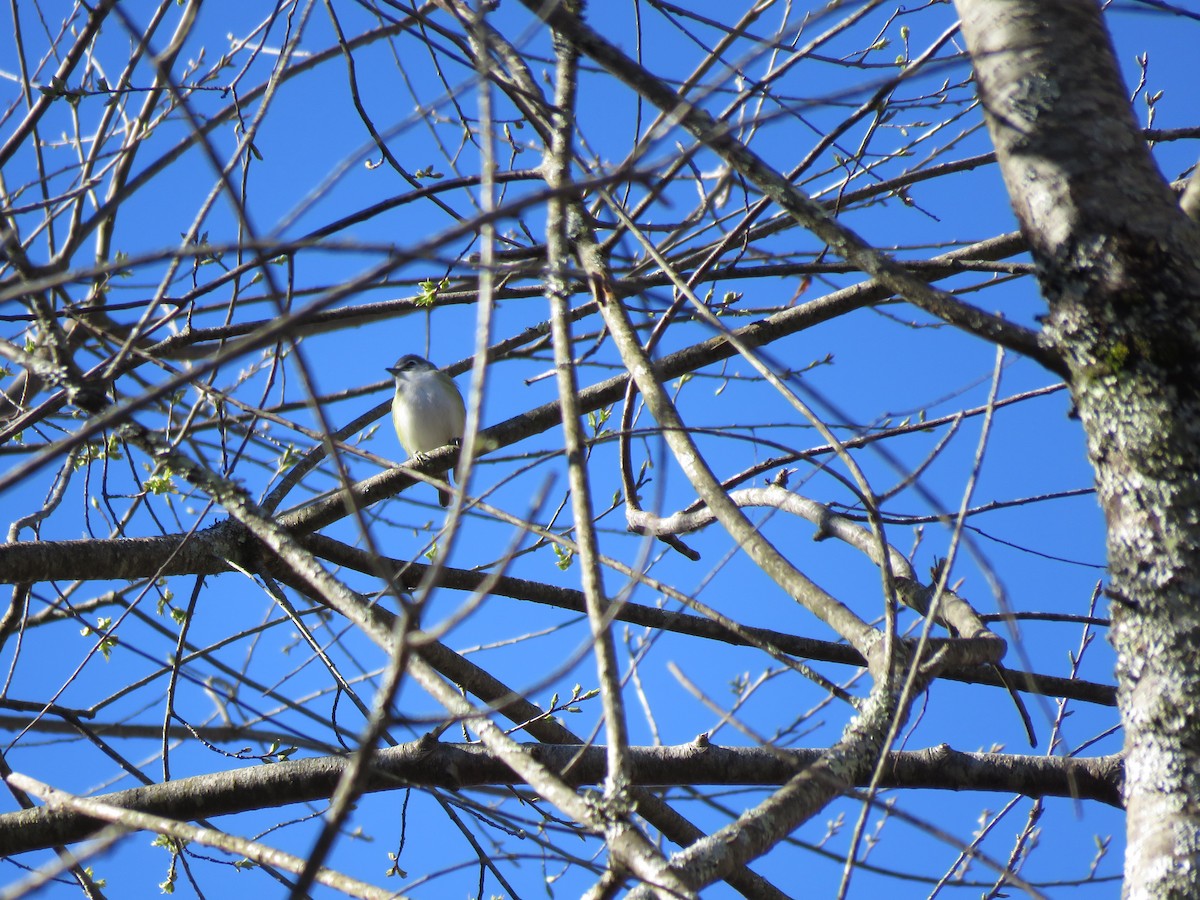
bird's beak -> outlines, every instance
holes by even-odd
[[[396,376],[400,373],[400,369],[396,367],[389,367],[384,370],[386,371],[394,376]]]

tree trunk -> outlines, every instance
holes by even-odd
[[[1200,246],[1197,226],[1183,214],[1137,129],[1101,13],[1093,0],[1006,2],[958,0],[962,23],[1007,190],[1033,253],[1049,310],[1044,329],[1069,366],[1069,383],[1084,427],[1106,523],[1114,642],[1126,757],[1127,844],[1125,897],[1192,897],[1200,895],[1200,587]]]

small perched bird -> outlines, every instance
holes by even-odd
[[[416,457],[461,439],[465,423],[465,407],[463,399],[454,381],[427,360],[414,354],[408,354],[399,359],[388,371],[395,378],[395,393],[392,404],[392,418],[398,437],[406,452],[411,456]],[[439,490],[439,503],[443,508],[449,505],[450,495],[447,491]]]

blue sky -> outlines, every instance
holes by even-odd
[[[845,439],[924,413],[930,419],[985,404],[996,359],[995,349],[901,304],[846,315],[770,345],[765,356]],[[410,190],[375,150],[349,99],[343,63],[336,59],[282,85],[254,142],[258,156],[244,173],[250,221],[260,238],[299,238],[361,208]],[[1006,609],[1084,614],[1104,563],[1103,524],[1093,498],[1085,495],[1005,508],[973,518],[953,571],[961,592],[984,614]],[[6,696],[95,709],[103,721],[162,723],[163,661],[174,652],[171,621],[154,613],[157,587],[137,607],[166,633],[130,615],[108,661],[76,626],[33,630],[0,660],[11,672]],[[406,170],[435,169],[448,179],[478,171],[478,149],[461,134],[446,87],[471,117],[477,114],[471,74],[442,49],[442,81],[414,35],[355,53],[362,101]],[[477,309],[469,303],[448,303],[307,337],[299,350],[335,427],[386,399],[386,366],[410,351],[450,366],[473,355]],[[422,201],[398,206],[338,233],[328,245],[271,270],[299,304],[384,262],[388,249],[421,255],[341,306],[413,297],[423,281],[467,273],[474,239],[439,240],[456,222],[445,210]],[[188,637],[201,647],[271,620],[275,626],[214,651],[214,657],[355,733],[362,722],[259,586],[240,573],[209,578]],[[493,597],[450,631],[445,641],[542,704],[596,682],[584,623],[555,610]],[[814,62],[779,88],[793,103],[753,137],[754,149],[784,169],[892,72],[906,26],[914,56],[952,23],[952,7],[938,4],[884,24],[886,10],[824,52],[845,56],[874,28],[890,42],[864,57],[881,67],[853,69]],[[703,555],[697,564],[627,533],[620,506],[602,518],[602,550],[748,623],[825,639],[835,638],[762,576],[716,527],[685,539]],[[719,704],[733,703],[729,683],[778,667],[756,652],[661,634],[637,658],[637,686],[627,696],[633,742],[686,743],[719,721],[670,671],[675,666]],[[736,358],[670,387],[713,467],[722,478],[772,454],[757,438],[800,449],[822,443],[810,425]],[[1082,434],[1063,391],[997,411],[972,498],[972,506],[1091,487]],[[875,245],[920,260],[942,241],[978,241],[1016,227],[994,166],[917,184],[910,198],[848,209],[842,219]],[[1134,104],[1143,123],[1156,91],[1156,128],[1191,126],[1188,72],[1195,23],[1125,3],[1109,14],[1127,81],[1138,83],[1137,53],[1150,52],[1146,89]],[[902,746],[1029,751],[1013,702],[999,689],[939,682],[915,707]],[[209,163],[193,149],[127,200],[113,246],[133,257],[178,246],[216,180]],[[471,488],[513,515],[531,516],[531,497],[551,485],[538,524],[563,529],[565,472],[557,429],[481,458]],[[1101,875],[1119,874],[1122,817],[1104,806],[1049,799],[1025,878],[1045,883],[1084,877],[1099,835],[1113,838]],[[467,896],[476,889],[475,857],[438,805],[414,791],[401,863],[413,880],[387,882],[416,896]],[[860,554],[831,540],[814,544],[809,523],[759,512],[764,533],[810,577],[869,620],[881,615],[879,575]],[[835,803],[757,867],[787,891],[833,896],[858,803]],[[42,527],[43,541],[105,535],[145,475],[137,454],[75,472],[65,503]],[[893,818],[867,862],[916,876],[915,882],[859,870],[851,896],[926,896],[959,850]],[[81,793],[132,786],[96,748],[27,733],[5,750],[10,766]],[[583,78],[581,140],[598,165],[617,163],[654,115],[602,73]],[[976,457],[983,419],[966,418],[936,461],[886,506],[893,517],[957,510]],[[633,40],[633,5],[593,6],[592,23],[662,76],[684,77],[704,53],[649,8],[641,8],[642,42]],[[273,483],[273,458],[312,445],[297,429],[263,424],[245,458],[209,432],[184,446],[261,497]],[[221,367],[214,382],[247,402],[279,407],[301,427],[316,428],[291,354],[274,369],[256,354]],[[399,795],[364,797],[351,825],[373,838],[345,837],[333,865],[377,883],[399,838]],[[482,422],[490,426],[555,398],[550,353],[490,365]],[[429,487],[419,486],[369,512],[373,539],[390,555],[419,558],[441,516]],[[902,809],[966,843],[1007,796],[908,791],[891,794]],[[823,701],[824,694],[792,673],[773,672],[739,710],[739,721],[767,736]],[[168,855],[138,834],[93,864],[118,896],[150,894],[165,875]],[[742,325],[754,311],[810,300],[857,278],[828,274],[803,287],[793,278],[726,279],[712,288],[743,293],[728,321]],[[263,10],[208,5],[182,55],[204,68],[258,22]],[[1033,623],[1008,636],[1040,673],[1066,675],[1082,635],[1078,624]],[[855,454],[879,493],[898,483],[947,433],[943,427]],[[247,275],[235,295],[228,282],[197,298],[196,325],[271,319],[279,313]],[[692,501],[692,490],[655,435],[634,442],[635,462],[654,465],[643,499],[669,513]],[[153,498],[125,527],[129,537],[188,529],[202,516],[204,498],[180,494]],[[515,535],[511,526],[471,516],[448,562],[467,569],[495,562]],[[964,299],[1032,326],[1042,306],[1031,277],[964,294]],[[948,530],[893,524],[886,534],[922,573],[947,552]],[[189,722],[219,722],[211,661],[196,660],[176,707]],[[535,80],[550,71],[545,34],[509,2],[497,14],[497,27],[532,57]],[[989,149],[965,84],[963,121],[918,147],[952,145],[943,159],[961,159]],[[594,315],[577,324],[580,349],[596,347],[579,373],[586,385],[619,371]],[[546,300],[534,295],[498,304],[493,334],[505,338],[546,319]],[[596,441],[589,460],[596,504],[604,509],[619,486],[614,439]],[[549,546],[515,557],[509,573],[575,587],[578,566],[561,571]],[[829,472],[800,465],[790,487],[840,509],[855,499]],[[1062,739],[1073,748],[1112,727],[1115,711],[1072,703]],[[837,705],[819,709],[785,742],[820,747],[837,738],[848,712]],[[1010,353],[1003,360],[1000,398],[1051,385],[1055,377]],[[229,890],[283,891],[263,875],[208,865],[200,881],[213,896]],[[397,741],[419,737],[439,710],[410,682],[397,705],[413,721],[392,730]],[[114,283],[109,299],[142,304],[156,289],[165,267],[147,263]],[[191,741],[171,751],[172,776],[205,773],[234,763]],[[930,127],[919,107],[883,125],[870,147],[884,153]],[[336,648],[346,677],[375,672],[383,659],[364,639],[349,634]],[[70,151],[50,136],[75,127],[68,105],[47,118],[48,168],[70,182]],[[1004,860],[1032,805],[1019,799],[981,846]],[[40,505],[54,475],[52,466],[4,494],[16,516]],[[253,814],[229,825],[247,837],[320,810],[296,807]],[[244,238],[223,198],[198,227],[215,245]],[[106,28],[96,56],[113,82],[130,40],[114,20]],[[234,95],[220,92],[248,58],[243,52],[193,102],[203,116],[225,107]],[[500,144],[503,169],[535,169],[534,134],[513,126],[513,145]],[[673,222],[696,201],[694,185],[678,185],[644,219],[654,225]],[[178,119],[160,124],[134,167],[139,172],[188,133]],[[329,16],[317,5],[305,25],[297,59],[331,46]],[[1086,649],[1080,677],[1111,682],[1112,655],[1100,635]],[[1175,179],[1195,160],[1194,144],[1179,140],[1156,148],[1166,176]],[[386,420],[356,438],[370,452],[399,462],[403,456]],[[959,59],[902,88],[897,97],[916,96],[967,74]],[[219,263],[181,272],[166,294],[176,298],[234,263],[231,251]],[[266,833],[264,840],[303,855],[312,842],[311,823]],[[260,83],[283,41],[280,22],[238,86]],[[531,840],[530,859],[513,874],[524,896],[539,896],[545,871]],[[821,249],[816,240],[792,229],[764,244],[809,259]],[[675,130],[652,142],[640,165],[649,172],[679,153]],[[333,732],[292,711],[277,716],[277,726],[333,743]],[[26,146],[3,170],[9,192],[33,178],[33,155]],[[243,687],[234,721],[277,708],[277,701]],[[1029,707],[1044,754],[1056,705],[1032,698]],[[158,741],[145,740],[130,757],[154,779],[162,778]],[[425,625],[453,615],[464,599],[445,590],[433,598]],[[706,338],[704,325],[684,325],[669,332],[662,353]],[[292,493],[286,507],[335,484],[328,466]],[[576,896],[594,877],[575,870],[554,881],[555,896]],[[18,101],[14,62],[0,54],[4,106]],[[679,807],[708,828],[724,820],[705,804],[684,798]],[[334,4],[349,35],[372,18],[360,6]],[[818,195],[838,182],[831,156],[804,188]],[[761,791],[709,792],[734,811],[754,804]],[[566,723],[586,736],[600,718],[594,700]],[[460,216],[472,216],[477,197],[458,189],[444,198]],[[223,160],[236,144],[235,131],[222,124],[211,140]],[[671,300],[657,288],[630,302],[653,313]],[[763,60],[746,45],[728,56],[761,75]],[[30,9],[20,9],[30,47],[45,47]],[[95,122],[104,98],[88,96],[78,106],[83,123]],[[192,579],[172,579],[173,605],[185,607]],[[1073,890],[1071,896],[1112,897],[1111,881]],[[621,627],[617,644],[637,648],[649,635]],[[508,200],[540,189],[533,178],[506,187]],[[538,241],[545,217],[535,208],[521,217]],[[724,725],[712,740],[739,745],[748,738]],[[696,170],[717,175],[719,161],[701,151]],[[350,460],[354,478],[379,471],[372,461]],[[513,217],[499,225],[515,242],[528,243]],[[1086,752],[1116,752],[1120,737],[1107,736]],[[946,282],[963,290],[987,279],[975,273]],[[725,4],[690,4],[692,11],[725,16]],[[92,261],[89,240],[71,263],[81,269]],[[151,6],[128,4],[129,18],[142,23]],[[649,605],[660,599],[643,585],[631,597]],[[24,111],[19,106],[0,128],[4,140]],[[615,595],[626,580],[609,571],[605,587]],[[838,681],[852,673],[831,665],[817,668]],[[335,621],[317,631],[329,642],[342,630]],[[56,594],[48,586],[35,597],[34,612]],[[4,337],[19,342],[20,326],[6,322]],[[353,541],[347,521],[329,533]],[[369,591],[370,581],[346,574],[353,587]],[[977,863],[968,876],[991,882]]]

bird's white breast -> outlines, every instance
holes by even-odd
[[[462,437],[465,414],[463,402],[453,383],[443,384],[436,374],[413,380],[407,380],[393,400],[392,417],[398,435],[406,451],[411,455],[428,452]]]

